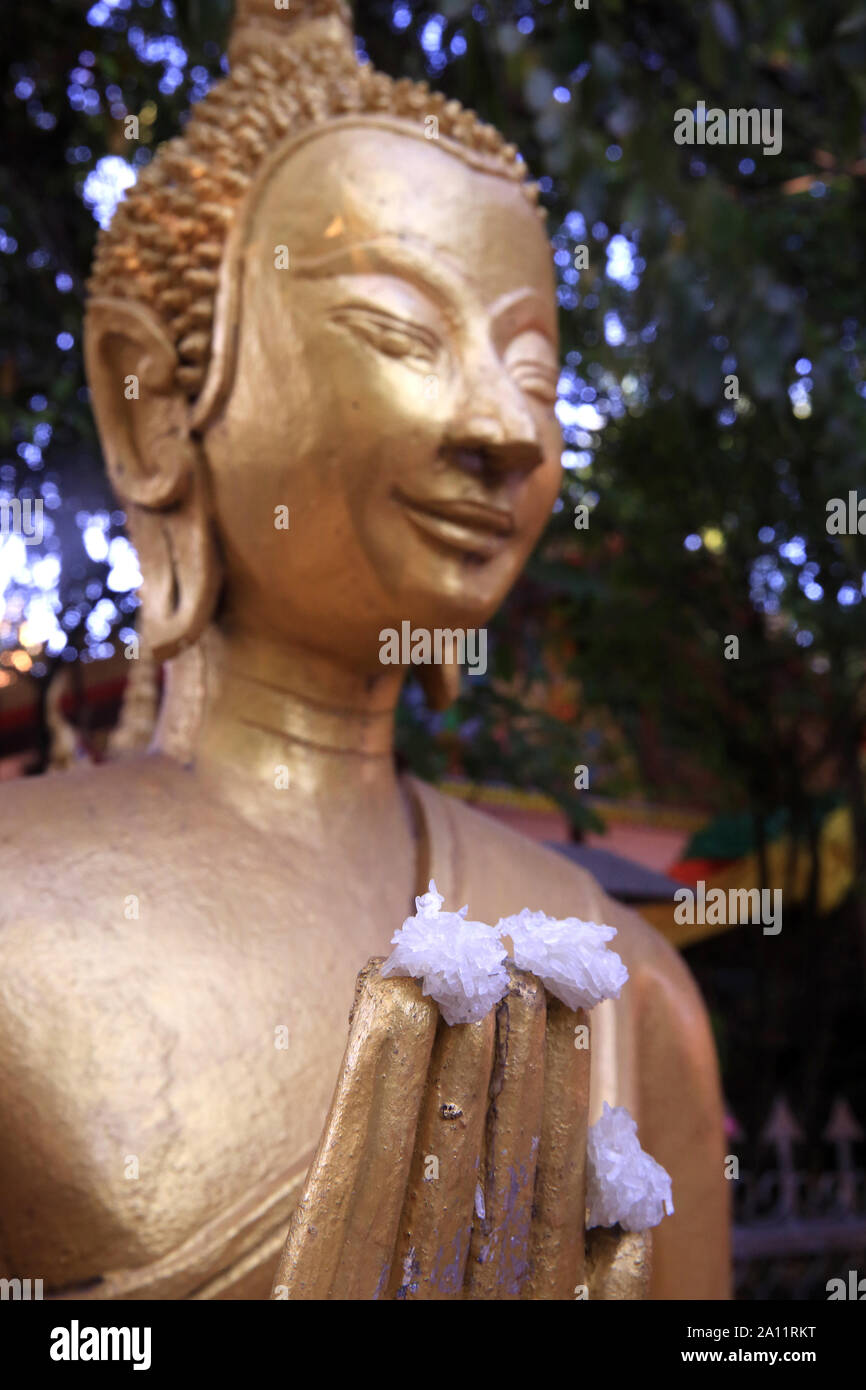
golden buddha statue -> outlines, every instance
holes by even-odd
[[[343,4],[240,2],[230,47],[231,71],[194,110],[183,135],[158,151],[100,238],[86,320],[87,369],[104,455],[142,563],[145,639],[168,672],[157,732],[149,753],[10,785],[0,811],[5,859],[0,969],[0,1276],[39,1277],[51,1298],[268,1298],[276,1278],[293,1296],[570,1297],[583,1268],[583,1199],[557,1189],[556,1153],[574,1165],[603,1101],[627,1106],[638,1121],[641,1143],[672,1175],[676,1212],[653,1233],[651,1297],[727,1297],[728,1241],[720,1084],[706,1011],[686,966],[666,941],[568,861],[395,769],[392,716],[406,668],[379,662],[382,629],[478,628],[497,609],[538,538],[560,487],[555,290],[550,250],[523,164],[498,134],[456,103],[358,64]],[[504,1051],[492,1018],[446,1030],[413,980],[380,980],[375,962],[431,877],[449,905],[488,923],[526,906],[614,925],[630,983],[592,1013],[591,1063],[571,1045],[576,1019],[528,977],[514,976]],[[510,1268],[483,1269],[473,1231],[448,1278],[411,1284],[387,1263],[412,1222],[435,1243],[452,1219],[454,1184],[421,1181],[415,1159],[434,1141],[476,1182],[480,1151],[495,1130],[524,1167],[516,1219],[502,1190],[488,1191],[486,1233],[508,1244]],[[454,696],[454,667],[428,667],[427,695],[439,707]],[[590,1262],[613,1270],[616,1238],[605,1231]],[[636,1297],[621,1267],[598,1296]],[[545,1189],[533,1199],[537,1136],[541,1132]],[[486,1109],[494,1061],[497,1131]],[[351,1044],[341,1061],[359,971]],[[304,1203],[281,1250],[308,1171]]]

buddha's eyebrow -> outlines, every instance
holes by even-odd
[[[407,279],[435,300],[453,322],[459,318],[458,307],[465,290],[458,275],[430,254],[415,250],[405,242],[378,239],[343,246],[316,256],[291,256],[291,267],[303,277],[316,278],[344,273],[364,274],[376,271]],[[551,326],[549,310],[542,296],[530,288],[522,288],[508,293],[495,302],[490,311],[495,324],[497,337],[505,341],[518,331],[534,328],[547,337],[555,348],[555,327]]]
[[[348,245],[314,256],[291,255],[291,270],[304,278],[316,278],[344,274],[387,274],[408,280],[438,303],[448,317],[454,319],[458,317],[457,307],[462,291],[459,277],[429,255],[414,251],[406,244],[393,241],[372,240]]]

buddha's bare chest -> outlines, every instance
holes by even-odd
[[[88,917],[76,915],[45,934],[15,927],[3,942],[2,1001],[2,1199],[0,1252],[19,1274],[43,1279],[47,1288],[70,1288],[120,1270],[189,1264],[192,1284],[203,1283],[280,1220],[280,1195],[305,1168],[319,1136],[344,1049],[355,975],[370,954],[385,953],[395,923],[334,876],[326,899],[314,885],[315,869],[250,863],[215,866],[205,884],[197,867],[167,888],[151,875],[149,891],[108,879]]]

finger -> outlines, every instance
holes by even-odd
[[[548,994],[544,1071],[544,1104],[537,1164],[534,1214],[530,1248],[530,1274],[522,1297],[533,1299],[574,1299],[576,1287],[585,1283],[586,1142],[588,1125],[590,1072],[589,1017],[583,1009],[575,1012]]]
[[[468,1265],[465,1297],[478,1300],[519,1298],[528,1270],[529,1243],[537,1156],[542,1120],[546,1004],[543,985],[532,977],[510,967],[511,989],[497,1008],[495,1051],[484,1150],[481,1163],[484,1215],[474,1225]]]
[[[389,1298],[436,1300],[461,1297],[472,1229],[495,1040],[495,1015],[492,1011],[479,1023],[449,1026],[441,1020],[433,1051],[428,1082],[421,1106],[417,1139],[397,1241],[389,1291]]]
[[[617,1301],[648,1300],[652,1270],[652,1231],[624,1232],[617,1226],[612,1228],[597,1227],[587,1232],[587,1264],[586,1279],[590,1300]]]
[[[439,1015],[433,1000],[423,997],[417,981],[401,978],[381,980],[378,959],[361,971],[345,1055],[323,1135],[292,1220],[275,1281],[283,1298],[369,1300],[381,1296],[387,1285],[413,1149],[416,1126]]]

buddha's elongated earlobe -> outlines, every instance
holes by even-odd
[[[202,459],[195,458],[184,500],[164,509],[130,506],[129,525],[144,577],[142,592],[143,610],[143,631],[156,659],[164,661],[180,653],[200,636],[214,613],[220,588],[221,576],[207,495]]]
[[[460,665],[453,662],[417,667],[419,680],[430,708],[435,711],[444,711],[458,698],[460,687]]]
[[[196,640],[214,613],[221,578],[201,446],[189,431],[189,403],[176,381],[176,352],[162,327],[145,306],[121,301],[95,300],[88,306],[85,328],[85,354],[93,405],[107,469],[116,494],[127,510],[129,528],[144,576],[142,631],[157,662],[169,659]]]

